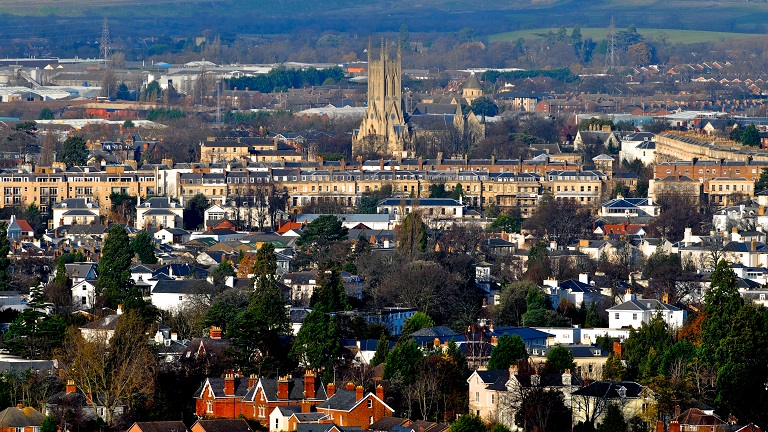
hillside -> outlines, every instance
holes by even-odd
[[[738,39],[763,36],[759,34],[690,30],[666,29],[644,28],[638,28],[637,31],[647,40],[654,40],[664,36],[669,43],[686,43],[684,44],[707,42],[713,42],[731,39]],[[550,32],[556,33],[559,28],[544,28],[540,29],[521,30],[490,35],[488,37],[489,41],[515,41],[520,38],[527,39],[541,37]],[[581,28],[581,33],[584,38],[591,38],[597,41],[605,39],[609,30],[604,27],[602,28]],[[568,33],[572,32],[572,28],[568,28]]]
[[[464,0],[358,0],[328,0],[313,2],[302,0],[248,1],[220,0],[5,0],[0,3],[0,14],[3,18],[5,28],[0,29],[0,39],[36,36],[60,32],[64,35],[98,34],[101,26],[93,25],[93,19],[108,16],[116,33],[189,34],[208,29],[232,35],[290,33],[307,30],[318,32],[330,30],[366,34],[372,32],[395,32],[405,22],[413,32],[446,32],[468,27],[487,35],[520,30],[580,25],[584,28],[605,28],[613,15],[618,28],[633,24],[647,28],[761,34],[768,33],[768,6],[766,2],[675,0],[487,0],[471,2]]]

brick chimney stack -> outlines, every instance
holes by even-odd
[[[74,393],[77,392],[77,388],[73,380],[68,380],[66,386],[66,394]]]
[[[356,392],[356,401],[360,401],[363,398],[364,394],[364,388],[361,386],[357,386],[355,390]]]
[[[382,385],[380,384],[376,386],[376,396],[383,401],[384,401],[384,389]]]
[[[329,383],[327,386],[327,391],[326,391],[328,399],[329,398],[335,394],[335,389],[336,391],[335,384],[333,383]]]
[[[222,331],[221,327],[215,326],[211,326],[209,330],[209,335],[211,339],[221,339],[222,337]]]
[[[671,421],[669,425],[669,432],[681,432],[681,428],[680,424],[676,421]]]
[[[224,392],[225,396],[234,396],[235,392],[235,386],[234,373],[230,371],[230,372],[225,375],[224,382]]]
[[[303,399],[301,403],[301,412],[304,413],[309,413],[311,410],[311,406],[309,402],[305,399]]]
[[[288,399],[289,391],[289,385],[288,378],[289,377],[285,376],[284,377],[280,377],[278,380],[278,399]]]
[[[248,387],[249,389],[253,387],[257,384],[259,379],[257,375],[256,374],[252,374],[249,376],[248,383]]]
[[[623,346],[621,342],[615,341],[613,343],[613,354],[619,358],[623,357]]]
[[[346,386],[346,390],[351,391],[355,390],[355,387],[354,383],[350,382],[347,382]]]
[[[304,377],[304,397],[307,399],[315,399],[315,372],[309,369],[306,369]]]

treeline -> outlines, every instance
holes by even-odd
[[[288,69],[284,67],[280,67],[270,71],[265,75],[246,77],[234,78],[227,81],[227,85],[230,90],[238,89],[242,90],[247,89],[264,93],[279,91],[284,91],[291,88],[299,88],[306,85],[313,86],[334,84],[341,81],[344,77],[342,69],[338,67],[334,67],[323,69],[309,68],[301,70]]]
[[[181,109],[175,108],[164,108],[153,108],[148,110],[147,114],[146,119],[151,121],[173,119],[177,119],[181,118],[186,117],[186,113],[184,113]]]
[[[740,294],[735,275],[729,264],[721,259],[711,277],[711,286],[704,296],[704,307],[687,321],[685,326],[677,331],[670,329],[659,313],[648,323],[633,331],[625,344],[623,355],[612,355],[606,365],[604,379],[635,380],[650,387],[656,394],[656,412],[660,418],[670,419],[678,405],[683,411],[702,402],[713,406],[716,412],[724,418],[735,416],[741,425],[750,422],[764,424],[768,419],[768,414],[764,402],[768,396],[768,323],[768,309],[744,299]]]
[[[488,82],[496,82],[499,78],[503,78],[508,81],[536,77],[545,77],[564,82],[574,82],[578,80],[578,77],[571,72],[569,68],[557,68],[559,69],[543,70],[532,70],[506,71],[490,70],[485,72],[482,76],[482,80]]]

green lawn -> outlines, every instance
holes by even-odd
[[[637,31],[647,39],[651,40],[658,39],[661,35],[665,35],[670,43],[693,43],[719,41],[721,40],[764,36],[757,34],[701,31],[693,30],[659,29],[657,28],[638,28]],[[491,41],[514,41],[520,38],[529,39],[538,37],[551,31],[556,33],[559,28],[545,28],[541,29],[524,30],[490,35],[488,39]],[[605,39],[608,31],[608,28],[581,28],[581,33],[584,38],[590,37],[596,41]],[[573,28],[568,28],[569,36]],[[625,30],[617,27],[617,31]]]

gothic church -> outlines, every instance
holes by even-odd
[[[375,59],[372,54],[372,46],[369,41],[368,54],[368,81],[367,110],[359,129],[353,131],[353,154],[376,153],[392,155],[404,152],[408,131],[405,118],[405,110],[402,95],[401,79],[402,75],[402,52],[398,44],[396,57],[392,58],[390,52],[390,46],[388,42],[382,41],[379,58]]]

